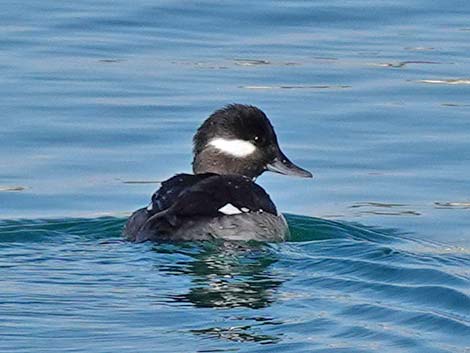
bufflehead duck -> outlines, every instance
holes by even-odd
[[[238,104],[232,104],[214,112],[198,129],[193,139],[193,174],[178,174],[162,183],[160,189],[153,194],[149,206],[136,211],[130,216],[123,233],[129,240],[137,242],[150,241],[178,241],[207,240],[219,238],[233,240],[283,241],[289,234],[287,223],[263,188],[255,183],[255,179],[265,171],[310,178],[312,174],[292,163],[280,149],[273,127],[265,114],[257,107]]]

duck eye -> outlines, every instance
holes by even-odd
[[[252,141],[257,145],[262,145],[266,142],[265,141],[264,137],[260,135],[257,135],[253,137]]]

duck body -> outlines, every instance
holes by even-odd
[[[178,174],[164,182],[159,190],[153,194],[151,204],[146,208],[142,208],[133,213],[126,226],[124,233],[129,240],[137,242],[149,241],[173,241],[212,240],[216,238],[231,240],[284,241],[289,233],[286,221],[282,215],[278,213],[276,207],[265,190],[247,177],[239,175],[220,175],[212,173],[202,174]]]
[[[220,238],[228,240],[283,241],[289,236],[289,230],[284,217],[277,210],[270,197],[262,187],[255,183],[255,178],[267,170],[283,174],[311,177],[309,172],[296,166],[281,152],[272,126],[264,113],[256,107],[235,104],[216,111],[203,123],[194,136],[194,147],[193,174],[178,174],[163,182],[161,186],[152,196],[149,206],[135,211],[128,220],[123,233],[128,240],[136,242],[153,241],[159,242],[211,240]]]

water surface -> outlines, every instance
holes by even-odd
[[[266,1],[255,2],[93,1],[5,1],[0,3],[0,220],[0,350],[6,352],[148,352],[226,351],[469,352],[470,201],[470,118],[470,60],[468,55],[470,28],[470,3],[463,1]],[[192,133],[212,110],[234,101],[261,106],[275,125],[281,145],[292,160],[316,174],[312,181],[265,174],[258,179],[282,211],[287,213],[295,237],[286,244],[228,244],[136,245],[120,242],[120,230],[128,212],[145,205],[158,183],[178,171],[190,171]]]
[[[371,352],[379,350],[389,352],[467,352],[470,342],[469,253],[405,236],[394,230],[381,230],[314,218],[287,216],[294,233],[291,241],[283,244],[229,243],[133,244],[122,241],[120,234],[124,220],[114,218],[20,221],[1,222],[0,265],[3,289],[0,293],[0,351],[5,352],[65,352],[213,352],[232,351],[255,352],[299,352],[326,351]]]

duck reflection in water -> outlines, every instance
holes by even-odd
[[[188,293],[172,296],[172,301],[191,303],[197,307],[230,308],[238,307],[261,308],[269,306],[275,299],[275,291],[286,279],[279,273],[275,273],[271,267],[277,260],[277,256],[267,244],[219,242],[221,243],[202,243],[198,245],[198,251],[190,252],[190,259],[186,262],[162,266],[158,269],[168,274],[191,276],[192,285]],[[167,252],[168,248],[159,246],[154,249],[158,252]],[[187,249],[180,248],[174,251],[184,252],[188,256]]]
[[[187,293],[176,295],[172,295],[169,299],[177,305],[189,303],[195,307],[204,308],[231,309],[241,307],[253,309],[261,309],[269,307],[276,299],[276,291],[287,278],[280,273],[276,273],[271,266],[278,261],[275,251],[269,245],[258,243],[240,243],[223,242],[219,243],[202,243],[188,248],[172,245],[159,246],[154,249],[158,252],[178,252],[189,256],[188,261],[181,261],[169,265],[159,266],[159,270],[167,274],[189,276],[191,280],[191,285]],[[193,328],[189,331],[194,335],[239,342],[256,342],[264,344],[278,343],[281,339],[278,334],[271,335],[266,333],[267,328],[282,324],[282,322],[258,310],[255,316],[238,314],[235,318],[229,314],[226,319],[214,326]]]

